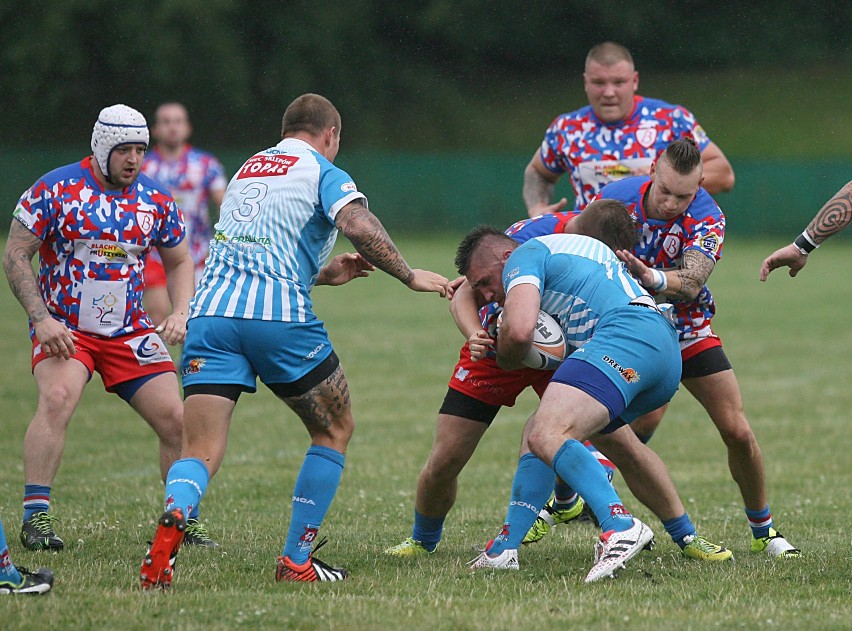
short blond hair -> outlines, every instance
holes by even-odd
[[[606,41],[591,48],[587,55],[584,68],[588,69],[589,64],[593,61],[604,66],[611,66],[622,61],[626,61],[632,66],[634,66],[633,58],[629,50],[624,46],[616,42]]]

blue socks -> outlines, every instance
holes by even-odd
[[[415,513],[414,524],[412,532],[412,539],[421,543],[425,549],[431,552],[435,550],[442,537],[442,530],[445,517],[428,517],[419,513],[415,508]]]
[[[582,496],[597,518],[604,533],[610,530],[623,531],[633,526],[633,517],[626,509],[597,460],[582,443],[568,438],[553,458],[553,467],[558,475],[575,489]]]
[[[747,516],[754,538],[758,539],[769,536],[769,529],[774,526],[769,506],[768,504],[761,510],[756,511],[745,508],[745,512]]]
[[[518,549],[522,541],[534,523],[540,511],[549,498],[550,491],[554,484],[554,470],[530,452],[520,458],[514,479],[509,507],[504,525],[499,535],[495,537],[487,552],[492,557],[497,556],[507,549]]]
[[[24,489],[23,502],[24,513],[23,514],[23,521],[27,521],[36,513],[49,511],[51,487],[42,485],[32,484],[26,484]]]
[[[205,493],[209,480],[209,473],[207,467],[201,460],[195,458],[179,459],[173,463],[168,473],[165,490],[165,510],[169,510],[175,506],[181,508],[186,518],[195,511],[196,517],[199,503]]]
[[[697,530],[686,512],[682,516],[662,522],[665,529],[675,543],[682,549],[689,543],[683,540],[687,537],[697,535]]]
[[[15,586],[19,586],[22,580],[22,577],[13,563],[10,558],[8,546],[3,528],[2,522],[0,522],[0,583],[9,583]]]
[[[573,488],[557,477],[554,487],[554,504],[553,508],[557,510],[565,510],[569,509],[575,505],[579,497],[579,496]]]
[[[282,555],[288,557],[296,564],[301,564],[307,561],[319,529],[336,493],[343,470],[345,458],[342,453],[327,447],[312,445],[308,450],[294,488],[292,504],[292,515]]]

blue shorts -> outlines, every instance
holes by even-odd
[[[189,320],[183,355],[181,373],[184,387],[202,384],[224,384],[241,385],[246,392],[255,392],[258,376],[264,384],[284,384],[296,382],[316,368],[331,355],[333,349],[322,321],[298,322],[267,321],[213,316],[200,316]]]
[[[627,424],[644,414],[660,407],[671,400],[678,388],[682,365],[677,333],[673,325],[654,309],[641,306],[627,305],[602,317],[591,339],[568,357],[556,371],[551,381],[572,386],[582,390],[609,408],[611,420],[620,418]]]

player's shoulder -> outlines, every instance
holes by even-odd
[[[568,129],[574,126],[579,125],[585,122],[592,120],[594,115],[592,105],[587,105],[576,110],[560,114],[555,118],[551,124],[550,130],[553,131],[560,129]]]
[[[188,159],[200,162],[217,162],[219,161],[215,154],[209,151],[197,147],[193,145],[189,145],[187,152]]]
[[[35,186],[40,184],[52,189],[55,185],[71,180],[78,180],[85,177],[85,172],[83,166],[83,161],[60,166],[54,169],[41,176],[37,181]]]
[[[173,202],[174,200],[172,195],[167,187],[143,172],[141,172],[138,176],[135,184],[138,190],[150,195],[156,195],[166,197],[162,201],[166,203]]]
[[[724,214],[720,207],[713,197],[702,186],[699,190],[695,198],[688,208],[687,213],[689,217],[696,221],[705,221],[709,220],[716,221],[720,221],[724,220]]]
[[[670,118],[683,116],[690,117],[695,117],[685,106],[679,104],[675,104],[656,98],[637,95],[637,112],[641,112],[643,116],[650,116],[656,118],[666,117]]]

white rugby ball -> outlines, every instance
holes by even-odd
[[[562,362],[566,356],[566,342],[561,328],[557,320],[547,313],[540,310],[534,334],[532,347],[522,361],[525,366],[541,370],[555,370]]]

